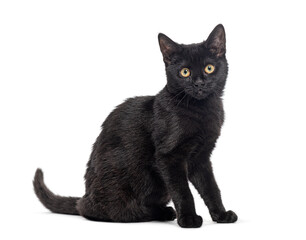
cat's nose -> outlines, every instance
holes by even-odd
[[[195,83],[195,86],[198,87],[204,87],[205,86],[204,82],[199,82],[201,83]]]
[[[199,79],[195,81],[194,84],[195,87],[204,87],[205,85],[204,81],[200,79]]]

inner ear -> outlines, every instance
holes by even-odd
[[[167,65],[171,63],[171,58],[173,55],[175,53],[179,51],[179,45],[173,41],[168,37],[165,35],[161,33],[158,36],[159,43],[160,49],[162,53],[164,61]]]
[[[217,57],[220,57],[225,55],[226,49],[226,43],[225,32],[224,28],[222,24],[220,24],[216,26],[207,39],[205,43],[205,46],[208,48],[211,53]]]

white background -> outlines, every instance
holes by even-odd
[[[276,239],[282,237],[288,239],[305,239],[305,163],[306,159],[305,146],[306,127],[305,66],[306,43],[305,25],[306,19],[303,1],[160,1],[17,1],[12,0],[0,2],[0,122],[1,199],[0,210],[1,228],[0,239],[74,239],[78,238],[95,239],[165,239]],[[163,32],[179,43],[190,43],[203,41],[219,22],[225,26],[227,37],[227,54],[230,70],[224,98],[226,121],[212,159],[217,180],[221,189],[225,207],[238,213],[239,219],[238,223],[225,225],[213,223],[199,195],[194,191],[197,212],[205,219],[200,229],[180,229],[176,223],[139,223],[129,224],[90,222],[80,217],[52,214],[40,204],[33,191],[32,180],[36,167],[44,169],[46,183],[52,191],[60,195],[81,196],[84,192],[84,174],[91,147],[100,131],[100,125],[114,107],[129,97],[140,95],[155,95],[166,83],[163,63],[157,40],[157,33]]]

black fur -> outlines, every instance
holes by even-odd
[[[225,33],[222,25],[218,25],[204,42],[198,44],[184,45],[176,43],[163,34],[159,34],[159,43],[166,67],[167,81],[166,87],[155,96],[137,97],[129,99],[115,109],[107,118],[102,126],[102,130],[93,147],[85,176],[86,184],[86,194],[81,198],[61,197],[55,195],[47,189],[43,182],[42,170],[38,169],[34,181],[34,187],[36,194],[42,203],[53,212],[69,214],[79,214],[90,220],[100,221],[131,222],[150,221],[154,220],[165,221],[174,220],[177,216],[180,227],[200,227],[202,223],[202,218],[196,214],[193,197],[188,186],[188,179],[199,192],[210,212],[212,219],[217,222],[226,223],[234,222],[238,219],[234,212],[225,210],[221,200],[220,192],[214,177],[210,160],[210,156],[215,146],[224,119],[224,115],[221,96],[225,85],[228,69],[225,54]],[[180,74],[180,70],[185,67],[190,68],[191,76],[185,78]],[[204,69],[207,64],[215,65],[215,71],[210,74],[205,73]],[[176,211],[167,205],[172,198]]]

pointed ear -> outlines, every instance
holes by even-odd
[[[162,51],[163,58],[166,65],[167,63],[167,65],[171,63],[171,58],[175,52],[178,52],[180,48],[180,46],[165,35],[161,33],[159,33],[158,37],[161,53]]]
[[[205,45],[209,50],[212,54],[218,57],[224,56],[226,51],[226,43],[225,32],[224,28],[222,24],[220,24],[216,26],[207,39],[205,43]]]

